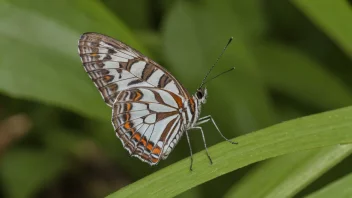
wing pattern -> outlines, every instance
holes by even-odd
[[[165,159],[178,141],[183,132],[182,128],[183,124],[181,113],[179,110],[183,104],[183,99],[177,95],[169,91],[155,88],[144,87],[142,88],[134,88],[122,91],[119,93],[113,106],[113,112],[112,121],[117,135],[131,155],[139,158],[143,161],[147,162],[152,165],[157,164],[160,159]]]
[[[146,57],[136,50],[118,41],[107,36],[95,33],[84,33],[79,40],[79,53],[85,69],[101,94],[106,103],[110,106],[112,106],[117,95],[121,91],[135,87],[156,87],[161,88],[187,98],[190,97],[188,93],[180,83],[168,72],[158,64]]]
[[[123,145],[132,156],[136,156],[143,161],[153,165],[158,163],[160,159],[166,159],[169,154],[178,142],[186,127],[190,122],[194,116],[194,108],[185,107],[185,101],[193,101],[186,89],[166,70],[156,63],[136,50],[121,42],[104,35],[96,33],[86,33],[81,36],[79,43],[78,50],[85,70],[99,91],[107,105],[112,106],[112,121],[117,137],[121,140]]]

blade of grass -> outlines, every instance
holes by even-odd
[[[185,159],[140,180],[108,196],[109,198],[120,197],[172,197],[200,184],[250,164],[270,158],[298,151],[344,143],[352,143],[352,107],[348,107],[340,109],[297,119],[272,126],[247,135],[238,137],[234,141],[239,142],[239,145],[232,145],[227,142],[220,143],[210,148],[209,151],[213,159],[214,164],[210,166],[204,153],[197,153],[194,157],[194,172],[189,172],[189,159]]]
[[[351,6],[348,1],[344,0],[338,0],[334,1],[328,0],[310,1],[304,0],[296,0],[292,3],[295,5],[303,12],[318,26],[338,44],[345,52],[348,56],[352,58],[352,27],[349,22],[352,21],[352,15]]]
[[[226,197],[248,197],[252,198],[257,197],[291,197],[327,171],[352,153],[352,145],[339,145],[331,147],[306,151],[287,155],[273,159],[257,167],[237,184],[233,186],[231,190],[227,193]]]
[[[338,180],[333,182],[332,183],[316,192],[313,193],[306,197],[309,198],[326,198],[335,197],[344,198],[348,198],[352,197],[352,173],[349,174]]]

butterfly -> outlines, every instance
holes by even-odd
[[[223,138],[234,144],[237,144],[225,138],[210,115],[200,118],[201,105],[206,103],[207,95],[207,89],[203,86],[207,77],[215,64],[208,73],[194,95],[190,95],[181,83],[164,68],[138,51],[119,41],[107,36],[97,33],[85,33],[79,38],[78,51],[85,70],[97,88],[105,102],[108,106],[112,108],[112,124],[117,136],[121,141],[124,147],[130,154],[151,165],[155,165],[162,159],[166,159],[179,141],[185,132],[190,149],[191,157],[191,164],[190,168],[192,171],[193,158],[188,131],[191,129],[196,129],[201,131],[207,155],[211,163],[212,162],[206,146],[203,130],[199,125],[206,122],[211,121]],[[230,39],[223,52],[231,41]]]

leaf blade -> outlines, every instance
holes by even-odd
[[[46,2],[35,0],[30,2],[13,0],[12,1],[0,2],[0,42],[1,46],[0,53],[0,92],[15,98],[21,98],[50,104],[64,108],[88,117],[103,120],[110,120],[109,108],[105,105],[96,89],[85,72],[80,62],[77,52],[77,43],[80,35],[85,31],[92,31],[98,29],[102,25],[92,19],[94,17],[103,22],[104,26],[100,29],[110,29],[108,32],[113,32],[112,35],[119,35],[121,40],[129,41],[138,47],[138,43],[133,39],[130,33],[124,25],[110,14],[104,10],[103,6],[96,2],[75,0],[77,1],[64,1]],[[92,7],[104,14],[99,15],[99,18],[93,14]],[[68,11],[65,16],[61,18],[62,12],[66,7]],[[48,4],[47,9],[39,9]],[[110,25],[117,29],[111,30]],[[75,6],[76,4],[85,6]],[[76,18],[80,20],[71,20]],[[91,18],[87,17],[88,14]]]
[[[352,180],[352,173],[351,173],[339,179],[338,180],[333,182],[325,187],[307,196],[307,198],[325,198],[334,197],[347,198],[352,196],[352,184],[351,186]]]
[[[337,43],[345,52],[348,56],[352,58],[352,27],[349,22],[352,21],[352,16],[351,7],[348,1],[339,0],[335,1],[326,0],[314,1],[296,0],[292,3],[295,5],[303,12],[317,25]]]
[[[287,155],[270,160],[252,170],[249,174],[242,178],[240,182],[232,187],[227,193],[226,197],[292,197],[301,190],[327,171],[352,153],[352,145],[338,145],[336,146],[311,150]]]
[[[197,153],[194,157],[194,171],[189,173],[189,159],[185,159],[140,180],[108,196],[109,198],[120,197],[138,197],[142,196],[165,197],[172,197],[200,184],[247,165],[256,162],[288,153],[315,148],[344,143],[352,143],[352,135],[350,132],[352,128],[352,107],[348,107],[341,109],[301,118],[275,125],[235,139],[234,141],[239,142],[239,145],[234,147],[227,142],[220,143],[210,148],[209,151],[212,156],[214,164],[210,166],[203,153]]]

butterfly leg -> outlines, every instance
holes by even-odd
[[[186,135],[189,146],[190,152],[191,163],[190,167],[190,171],[194,170],[192,169],[193,161],[193,155],[191,146],[190,139],[188,133],[188,131],[186,131]]]
[[[229,142],[233,144],[239,144],[236,142],[234,142],[226,138],[222,133],[216,124],[214,120],[211,115],[210,115],[200,118],[196,124],[196,126],[198,126],[209,121],[211,121],[217,130],[224,139]]]
[[[205,148],[206,152],[207,155],[211,165],[212,164],[213,164],[212,160],[209,154],[206,143],[204,133],[202,129],[202,127],[192,127],[192,129],[199,129],[201,132]]]

